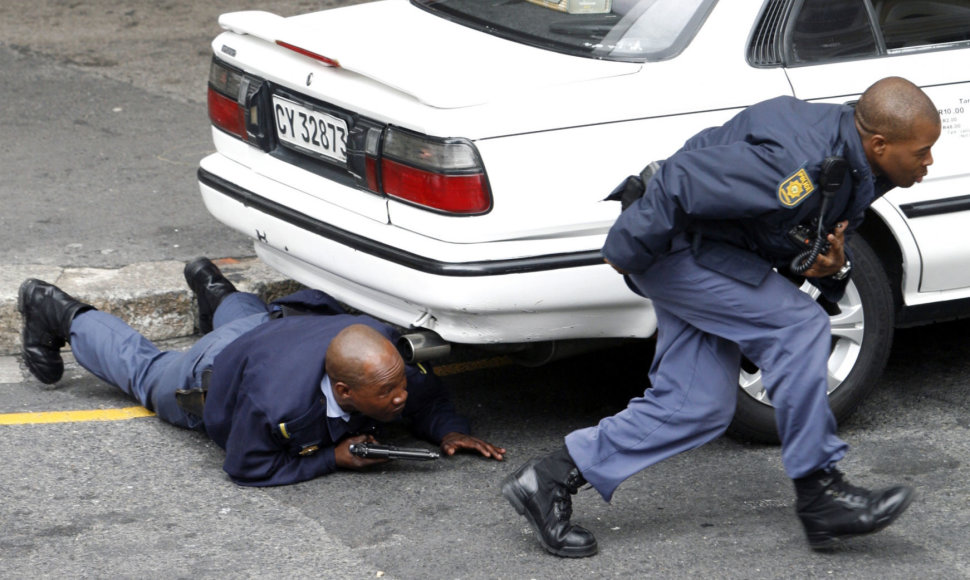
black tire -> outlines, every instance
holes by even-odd
[[[849,417],[870,392],[886,365],[894,333],[894,309],[889,280],[874,251],[863,239],[856,237],[849,242],[852,259],[852,275],[844,297],[836,304],[825,301],[814,287],[804,283],[801,289],[816,296],[820,303],[832,316],[832,353],[829,360],[829,404],[839,424]],[[746,362],[742,368],[736,412],[727,435],[740,440],[764,443],[779,443],[773,408],[767,399],[760,381],[760,370]]]

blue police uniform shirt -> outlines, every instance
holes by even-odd
[[[747,108],[722,126],[706,129],[688,140],[681,149],[665,161],[656,176],[648,182],[645,194],[620,215],[608,234],[602,253],[613,265],[632,273],[644,273],[658,257],[672,250],[690,248],[699,264],[751,285],[758,285],[773,267],[782,269],[805,248],[792,241],[787,233],[797,224],[809,224],[819,213],[822,195],[818,180],[822,161],[830,155],[841,155],[848,161],[851,176],[829,202],[824,223],[829,230],[839,221],[848,220],[847,237],[860,225],[870,204],[892,186],[883,180],[876,186],[849,106],[805,102],[791,97],[778,97]],[[848,280],[810,279],[831,301],[841,297]]]
[[[324,366],[325,354],[330,341],[345,327],[359,323],[371,326],[392,341],[396,338],[391,328],[370,317],[345,314],[293,316],[268,321],[233,341],[216,356],[204,410],[204,423],[208,435],[227,452],[223,467],[233,481],[242,485],[265,486],[295,483],[330,473],[337,469],[334,453],[335,443],[352,434],[371,432],[379,425],[377,421],[356,413],[345,417],[328,417],[328,397],[320,390],[325,376]],[[457,414],[440,381],[434,374],[414,365],[406,365],[408,397],[402,416],[416,436],[439,443],[450,432],[469,433],[468,421]]]

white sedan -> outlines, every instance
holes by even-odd
[[[651,304],[632,293],[599,255],[606,234],[621,207],[603,199],[618,183],[650,161],[667,157],[698,130],[722,123],[746,106],[782,94],[820,102],[850,103],[877,78],[902,75],[923,87],[940,109],[944,125],[928,179],[914,188],[893,190],[875,203],[853,244],[853,281],[840,304],[823,304],[832,315],[830,400],[838,418],[849,415],[885,367],[894,328],[970,314],[970,245],[961,238],[970,212],[970,4],[964,0],[529,0],[384,0],[286,18],[260,11],[228,13],[219,18],[224,32],[214,39],[208,101],[216,152],[202,160],[198,175],[203,202],[217,219],[254,238],[256,253],[272,267],[351,306],[415,333],[429,347],[448,342],[490,346],[538,362],[567,347],[600,339],[647,338],[657,330]],[[756,369],[746,365],[740,377],[741,395],[732,432],[752,439],[776,439],[773,414]]]

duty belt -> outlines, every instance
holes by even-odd
[[[179,389],[175,391],[176,403],[182,410],[197,417],[202,418],[204,411],[205,400],[211,379],[212,369],[210,368],[203,371],[201,378],[201,385],[199,388],[185,389]]]

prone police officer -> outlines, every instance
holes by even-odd
[[[892,187],[910,187],[925,177],[942,124],[936,108],[924,92],[906,79],[889,76],[866,89],[855,107],[812,103],[784,96],[751,106],[720,127],[703,130],[662,163],[641,197],[624,210],[609,232],[603,250],[604,259],[625,277],[632,290],[652,300],[658,322],[655,357],[649,373],[651,387],[619,413],[566,435],[563,449],[524,464],[503,481],[502,494],[534,529],[543,548],[564,558],[590,556],[598,550],[593,533],[570,522],[571,495],[588,482],[608,502],[621,482],[650,465],[703,444],[723,434],[734,414],[742,354],[761,368],[766,389],[774,407],[782,448],[782,463],[796,490],[796,509],[812,549],[829,550],[845,537],[878,531],[893,522],[909,505],[914,490],[900,485],[872,491],[850,484],[836,467],[848,447],[836,434],[836,422],[827,401],[827,362],[830,352],[829,317],[816,301],[781,274],[795,270],[834,302],[842,296],[852,267],[845,239],[859,226],[869,205]],[[802,263],[788,233],[820,217],[823,242]],[[823,167],[843,172],[826,176]]]
[[[18,307],[23,316],[22,353],[27,367],[42,383],[51,384],[60,380],[64,369],[60,348],[68,341],[80,366],[130,395],[162,419],[177,426],[204,431],[227,452],[223,468],[234,482],[252,487],[291,484],[343,469],[361,469],[387,460],[359,457],[350,452],[351,444],[375,443],[374,431],[380,424],[404,418],[417,436],[439,443],[445,456],[464,449],[502,461],[505,450],[469,435],[469,422],[457,414],[438,378],[423,367],[406,365],[391,341],[395,338],[393,329],[370,317],[347,314],[335,300],[320,291],[303,290],[266,306],[255,294],[239,292],[211,261],[203,257],[185,265],[185,278],[197,296],[201,330],[206,334],[186,352],[162,351],[121,320],[78,301],[52,284],[29,278],[19,288]]]

